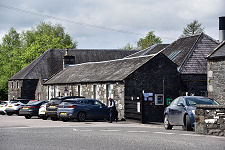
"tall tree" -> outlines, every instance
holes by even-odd
[[[7,99],[7,83],[8,79],[18,71],[20,70],[22,65],[19,56],[20,58],[21,52],[21,42],[19,33],[13,28],[11,28],[8,33],[3,38],[2,43],[0,46],[0,69],[1,67],[0,76],[0,94],[1,92],[0,98],[3,99]]]
[[[0,99],[7,99],[8,83],[9,78],[31,62],[42,54],[49,49],[59,49],[72,48],[76,48],[78,42],[73,42],[69,34],[66,34],[63,27],[60,25],[54,25],[47,23],[42,22],[34,28],[30,30],[25,31],[20,34],[13,28],[10,29],[8,33],[4,36],[1,44],[0,45],[0,69],[1,67],[0,76]]]
[[[183,33],[181,36],[182,37],[191,36],[192,35],[196,35],[201,33],[204,32],[204,27],[202,27],[202,24],[197,21],[199,20],[195,20],[189,24],[186,24],[188,25],[184,28]]]
[[[161,38],[156,36],[152,30],[151,32],[147,32],[149,33],[143,38],[140,38],[137,43],[138,50],[139,49],[141,49],[142,50],[147,48],[155,44],[162,43]]]
[[[46,23],[42,22],[33,29],[22,33],[22,39],[24,44],[23,46],[25,50],[25,51],[21,57],[25,65],[29,64],[29,63],[49,49],[59,49],[72,48],[76,48],[77,44],[77,42],[73,42],[70,36],[64,32],[64,28],[60,25],[53,25],[49,23]]]

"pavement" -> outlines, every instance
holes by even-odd
[[[47,120],[42,120],[37,118],[27,119],[21,116],[8,116],[0,116],[0,150],[68,150],[72,149],[83,150],[115,150],[119,149],[124,150],[154,149],[161,150],[178,150],[182,149],[193,150],[225,150],[225,137],[203,135],[199,135],[192,132],[183,131],[181,127],[176,127],[172,130],[165,130],[162,124],[143,124],[131,121],[122,121],[110,123],[106,122],[91,122],[93,121],[81,122],[73,121],[67,122]]]

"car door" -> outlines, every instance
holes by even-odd
[[[186,106],[185,108],[186,104],[185,101],[183,97],[180,97],[180,98],[177,104],[176,109],[175,117],[174,118],[177,125],[183,125],[183,118],[184,114],[186,111]]]
[[[176,107],[180,97],[179,97],[175,99],[168,108],[168,118],[170,123],[174,125],[175,125],[176,121],[175,117],[176,113]]]

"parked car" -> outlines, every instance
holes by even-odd
[[[71,119],[77,119],[78,121],[93,120],[101,120],[108,119],[109,112],[109,108],[106,105],[99,101],[95,99],[91,99],[81,98],[83,99],[66,100],[59,105],[58,107],[57,114],[60,119],[64,121]]]
[[[172,129],[173,126],[182,126],[184,130],[191,131],[189,130],[193,130],[195,119],[195,112],[196,108],[195,106],[196,104],[211,105],[219,105],[219,103],[212,99],[206,97],[198,96],[181,96],[177,98],[165,109],[164,116],[164,125],[165,129]]]
[[[39,113],[38,113],[40,118],[44,120],[47,120],[48,117],[46,115],[46,107],[47,103],[43,104],[42,104],[39,109]]]
[[[43,100],[38,101],[36,100],[34,101],[30,101],[25,105],[23,105],[19,112],[20,117],[21,116],[25,116],[26,119],[29,119],[33,116],[38,116],[39,109],[42,104],[47,103],[47,101]]]
[[[2,101],[0,105],[0,113],[1,115],[5,115],[6,114],[5,110],[7,105],[8,105],[8,101]]]
[[[27,99],[18,99],[14,100],[10,100],[7,106],[6,107],[5,111],[7,115],[10,115],[15,114],[19,115],[19,111],[21,107],[29,102],[29,100]]]
[[[46,116],[51,118],[51,120],[56,121],[54,120],[58,120],[57,111],[59,103],[60,105],[64,100],[68,99],[77,98],[85,98],[81,96],[66,96],[64,97],[58,97],[50,99],[51,100],[47,103],[46,108]]]

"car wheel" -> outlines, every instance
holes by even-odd
[[[191,126],[191,121],[189,116],[187,115],[185,115],[185,119],[183,129],[186,131],[192,131],[193,130]]]
[[[169,115],[165,115],[164,121],[164,125],[165,129],[169,130],[172,129],[173,126],[169,123],[168,116]]]
[[[53,121],[57,121],[59,119],[56,117],[51,117],[52,122]]]
[[[11,116],[13,114],[11,113],[7,113],[8,116]]]
[[[28,115],[25,116],[26,119],[29,119],[33,116]]]
[[[62,119],[63,122],[67,122],[69,120],[65,118]]]
[[[43,121],[44,120],[47,120],[49,118],[46,116],[42,116]]]
[[[78,117],[78,121],[81,121],[82,122],[86,120],[86,116],[85,112],[79,112]]]

